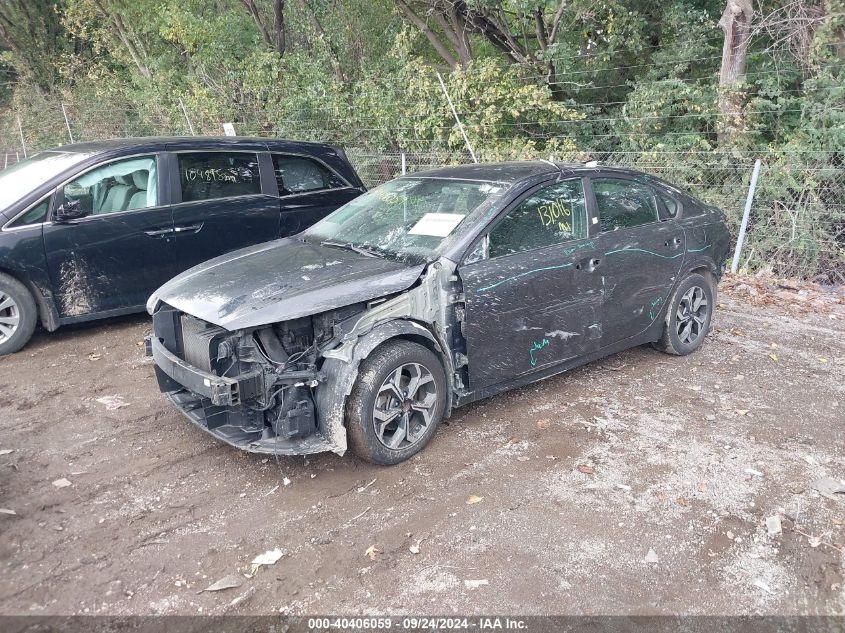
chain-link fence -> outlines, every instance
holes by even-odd
[[[760,153],[701,151],[595,152],[584,150],[550,156],[546,154],[503,156],[501,148],[474,147],[479,160],[509,158],[540,158],[566,162],[598,161],[602,165],[631,167],[662,178],[707,203],[723,208],[736,235],[749,187],[754,161],[759,158],[763,162],[740,265],[748,271],[769,270],[779,275],[811,278],[826,282],[845,283],[845,156],[839,151],[771,151]],[[47,105],[24,116],[14,112],[0,113],[0,168],[8,166],[36,152],[62,143],[119,137],[187,135],[191,134],[222,135],[222,121],[194,116],[191,120],[183,107],[175,117],[172,111],[140,112],[131,108],[83,107],[61,104]],[[359,145],[345,148],[349,157],[365,184],[371,187],[403,174],[437,167],[471,162],[470,154],[464,150],[400,151],[368,147],[366,134]],[[281,123],[276,127],[265,125],[257,129],[237,128],[238,133],[260,136],[282,136],[319,140],[319,130],[312,127],[308,135],[292,133]],[[401,140],[391,144],[402,147]]]

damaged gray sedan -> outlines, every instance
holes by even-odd
[[[162,392],[194,423],[228,444],[252,452],[288,455],[332,451],[343,455],[349,445],[358,456],[379,464],[397,464],[422,449],[455,407],[539,380],[630,347],[650,343],[664,351],[682,356],[700,347],[709,329],[718,281],[724,269],[730,241],[723,214],[661,180],[634,171],[536,161],[443,168],[396,179],[356,199],[297,236],[230,253],[189,270],[162,286],[147,303],[155,331],[147,344]]]

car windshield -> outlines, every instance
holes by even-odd
[[[500,196],[506,190],[506,184],[438,178],[423,178],[403,177],[384,184],[351,201],[305,231],[303,235],[307,242],[324,243],[331,246],[346,247],[402,259],[427,260],[437,256],[446,239],[455,232],[467,216],[484,204]]]
[[[40,153],[32,157],[0,171],[0,210],[5,209],[19,200],[32,190],[70,167],[86,159],[90,155],[82,153],[70,153],[49,151]]]

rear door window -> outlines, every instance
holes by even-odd
[[[304,157],[274,154],[273,159],[274,172],[278,186],[280,195],[313,192],[324,190],[348,187],[349,185],[338,175],[324,165],[312,159]]]
[[[631,180],[608,178],[598,178],[591,181],[599,212],[601,232],[606,232],[656,222],[658,218],[658,206],[655,190],[644,184]]]
[[[261,190],[258,157],[256,153],[242,152],[190,152],[177,154],[183,202],[188,202],[260,194]]]

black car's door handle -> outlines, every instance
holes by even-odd
[[[175,227],[174,232],[177,233],[183,233],[190,232],[197,233],[203,228],[203,223],[199,223],[191,225],[184,225]]]
[[[145,231],[145,234],[152,237],[165,237],[175,232],[175,228],[166,228],[164,229],[157,229],[149,230]]]

